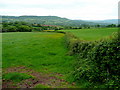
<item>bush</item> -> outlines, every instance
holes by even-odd
[[[32,27],[28,24],[24,22],[3,22],[3,25],[2,32],[31,32],[32,31]]]
[[[119,44],[120,42],[118,37],[113,37],[112,40],[103,40],[92,42],[83,41],[79,40],[75,37],[73,35],[67,34],[66,35],[66,46],[70,49],[69,54],[72,55],[70,54],[79,56],[77,57],[78,59],[75,64],[75,68],[73,72],[72,71],[72,76],[73,76],[75,81],[79,81],[81,79],[85,79],[89,81],[91,83],[100,83],[105,85],[105,87],[116,88],[120,87],[119,76],[120,70],[119,72],[120,64],[119,66],[120,60],[120,51],[119,53],[120,48]],[[119,35],[114,35],[117,36]]]
[[[20,25],[22,26],[18,26],[17,31],[22,32],[31,32],[32,30],[32,28],[28,26],[24,25]]]
[[[8,27],[3,27],[3,30],[1,31],[6,32],[16,32],[17,31],[17,27],[15,26],[6,26]]]

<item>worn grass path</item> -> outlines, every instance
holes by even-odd
[[[3,88],[48,88],[74,88],[78,87],[73,83],[69,84],[70,78],[67,78],[68,75],[69,77],[69,73],[73,70],[73,66],[74,58],[75,57],[67,55],[67,51],[68,52],[64,45],[64,34],[59,33],[37,32],[30,32],[24,33],[16,32],[14,33],[3,33],[2,38],[2,54],[3,60],[2,58],[3,78]]]

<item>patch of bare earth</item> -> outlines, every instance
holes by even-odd
[[[14,83],[13,81],[9,80],[2,80],[2,88],[34,88],[36,85],[41,84],[47,86],[49,86],[51,88],[59,88],[59,87],[63,88],[67,88],[67,86],[74,86],[74,84],[70,84],[66,81],[62,79],[58,79],[58,78],[54,76],[57,76],[62,77],[62,74],[56,73],[58,74],[53,73],[55,74],[52,73],[52,77],[51,74],[44,74],[40,72],[37,72],[33,70],[23,66],[18,66],[20,67],[13,67],[5,69],[3,73],[17,72],[21,73],[25,73],[29,75],[31,75],[35,78],[28,78],[30,79],[22,80],[22,81],[18,83]]]

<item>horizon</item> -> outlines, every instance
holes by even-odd
[[[118,4],[119,0],[106,0],[103,2],[101,2],[101,0],[68,0],[64,0],[64,2],[60,0],[51,0],[53,1],[47,0],[43,0],[45,1],[39,0],[6,0],[1,0],[0,3],[0,13],[1,15],[14,16],[32,15],[37,16],[56,16],[64,18],[66,18],[74,20],[99,20],[114,19],[118,19]]]
[[[15,17],[26,16],[37,16],[40,17],[37,15],[22,15],[18,16],[8,15],[0,15],[1,17],[4,16],[11,16]],[[66,17],[54,16],[57,17],[64,18],[72,20],[82,20],[84,19],[71,19]],[[112,18],[110,19],[105,19],[99,20],[98,21],[107,20],[114,20],[116,18]],[[96,21],[98,20],[85,20],[86,21]],[[47,16],[52,16],[50,15],[49,15]]]

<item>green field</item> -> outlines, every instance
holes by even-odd
[[[44,83],[42,82],[38,84],[37,83],[34,85],[30,84],[32,88],[33,87],[38,87],[36,88],[43,87],[61,87],[65,88],[72,87],[78,87],[78,86],[73,83],[73,85],[69,83],[69,81],[70,83],[72,78],[68,78],[70,72],[73,71],[74,67],[74,63],[76,59],[75,56],[69,56],[68,51],[68,50],[65,46],[64,34],[60,33],[50,32],[13,32],[9,33],[3,33],[2,36],[2,62],[3,74],[4,80],[12,80],[16,82],[10,82],[17,87],[19,86],[17,81],[19,81],[19,85],[21,80],[28,79],[32,80],[34,78],[39,80],[41,79],[45,79],[42,81],[46,81]],[[90,29],[70,30],[60,30],[62,31],[69,32],[73,34],[83,40],[88,40],[90,41],[97,40],[108,37],[114,32],[117,32],[117,28],[101,28],[99,29]],[[8,85],[10,88],[9,83],[3,82],[3,84],[8,84]],[[38,73],[42,73],[41,76],[38,75]],[[30,82],[26,82],[28,83],[32,82],[31,80]],[[82,87],[82,86],[79,85],[79,87]],[[13,78],[15,79],[17,80],[13,80]],[[40,77],[42,78],[38,78],[38,77]],[[51,82],[48,81],[53,81]],[[13,87],[15,86],[10,86]]]
[[[68,56],[66,55],[67,51],[65,47],[64,48],[64,43],[63,39],[64,35],[63,34],[55,33],[6,33],[2,35],[3,41],[3,68],[7,68],[12,66],[23,65],[28,66],[35,69],[40,71],[46,68],[50,71],[58,72],[63,73],[68,73],[65,71],[70,71],[68,70],[72,68],[70,68],[69,65],[72,64],[73,57],[72,56]]]
[[[35,33],[33,32],[27,33],[22,33],[17,32],[19,33],[3,33],[3,37],[2,35],[3,40],[2,42],[3,48],[2,46],[3,52],[3,63],[3,69],[10,68],[8,67],[13,67],[24,66],[34,70],[38,72],[51,73],[60,73],[64,75],[62,78],[65,78],[69,73],[72,69],[72,66],[71,66],[74,61],[74,57],[72,56],[68,56],[67,54],[67,50],[64,45],[64,34],[58,33],[39,32]],[[4,74],[4,69],[3,72]]]
[[[117,32],[118,30],[118,28],[96,28],[92,29],[84,29],[74,30],[76,29],[72,30],[60,30],[62,31],[69,32],[80,38],[81,40],[85,40],[90,41],[98,40],[106,38],[107,38],[111,37],[109,36],[112,35],[113,32]]]

